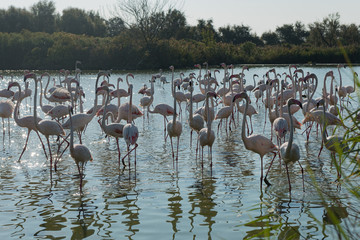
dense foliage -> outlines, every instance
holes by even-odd
[[[127,22],[120,15],[107,20],[101,18],[99,14],[92,11],[88,12],[75,8],[70,8],[63,10],[62,15],[58,14],[52,1],[42,0],[32,6],[29,10],[11,7],[6,10],[0,10],[0,52],[2,56],[0,63],[0,69],[48,69],[71,68],[76,60],[82,60],[82,69],[140,69],[163,68],[171,64],[181,67],[191,66],[197,62],[207,61],[211,64],[217,64],[221,62],[254,64],[259,63],[332,63],[345,61],[339,46],[343,45],[352,62],[356,63],[360,57],[360,27],[354,24],[346,25],[340,24],[340,14],[331,14],[319,22],[314,22],[307,27],[300,22],[293,24],[286,24],[276,28],[275,32],[264,32],[260,38],[251,32],[251,27],[243,25],[225,26],[215,30],[212,20],[198,20],[197,26],[189,26],[186,21],[185,14],[173,8],[149,14],[152,10],[148,5],[142,3],[143,9],[137,9],[138,5],[129,5],[127,11],[141,14],[134,16],[135,21]],[[137,0],[146,3],[148,0]]]

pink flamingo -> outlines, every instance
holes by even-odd
[[[247,137],[245,133],[245,128],[246,114],[248,107],[249,102],[250,100],[246,92],[241,92],[243,93],[239,93],[234,96],[233,101],[235,101],[239,98],[245,98],[246,102],[246,105],[245,110],[243,115],[242,128],[241,136],[244,143],[246,149],[250,150],[260,155],[261,161],[261,171],[260,184],[260,188],[262,188],[263,174],[263,158],[265,154],[270,153],[274,153],[274,159],[276,155],[278,150],[278,147],[274,144],[267,138],[261,135],[255,134],[253,134]],[[271,185],[270,184],[265,177],[264,181],[267,185]]]
[[[135,165],[135,170],[136,168],[136,149],[138,146],[137,141],[139,133],[138,134],[138,129],[132,122],[132,100],[133,86],[131,83],[129,87],[129,92],[130,98],[129,103],[128,120],[126,125],[124,126],[123,131],[123,137],[126,143],[128,152],[127,153],[123,158],[122,161],[127,155],[128,157],[130,153],[135,150],[135,159],[134,161]],[[135,145],[133,149],[131,151],[130,149],[130,145]],[[130,158],[128,158],[128,160],[129,168],[130,170]]]
[[[182,126],[181,122],[177,121],[176,118],[177,114],[176,113],[176,100],[175,95],[173,95],[174,101],[174,108],[173,119],[168,122],[167,127],[167,131],[170,138],[172,152],[173,164],[174,167],[174,152],[172,138],[175,137],[177,138],[177,146],[175,162],[176,160],[176,167],[178,163],[178,154],[179,142],[180,136],[182,132]],[[174,83],[172,91],[176,92],[175,91],[176,85]],[[180,88],[179,84],[178,87]]]
[[[291,186],[289,173],[288,168],[288,163],[294,162],[298,162],[300,166],[302,174],[303,186],[303,190],[304,188],[304,172],[302,167],[299,161],[300,157],[300,151],[298,145],[295,143],[293,143],[293,138],[294,126],[293,121],[290,121],[290,132],[289,141],[282,144],[280,148],[280,154],[282,159],[284,160],[287,173],[289,187],[289,191],[291,194]],[[291,115],[290,107],[292,104],[296,104],[300,106],[301,109],[303,107],[302,106],[301,102],[295,99],[292,98],[287,101],[288,112],[289,110],[290,120],[292,117],[292,113]],[[265,178],[266,179],[268,173],[271,167],[272,163],[272,161],[267,172]]]
[[[71,156],[74,160],[77,166],[80,179],[80,193],[82,193],[82,183],[83,177],[84,167],[89,160],[93,162],[93,158],[90,151],[85,145],[79,144],[74,144],[74,129],[72,123],[72,107],[68,105],[69,116],[71,128],[70,126],[70,154]]]
[[[50,157],[50,177],[52,180],[52,164],[53,162],[51,149],[50,145],[49,136],[54,136],[61,137],[65,142],[66,140],[68,146],[69,142],[64,138],[65,134],[63,127],[57,122],[52,120],[43,120],[39,122],[35,121],[37,118],[37,97],[34,97],[34,118],[35,126],[38,131],[45,136],[48,145]],[[37,85],[38,85],[35,73],[30,73],[26,75],[25,74],[24,79],[25,83],[27,79],[34,79],[35,83],[35,96],[37,96]],[[56,163],[55,165],[55,171],[56,169]]]
[[[202,163],[201,161],[202,170],[203,168],[203,151],[205,146],[209,146],[210,156],[210,167],[212,170],[212,146],[215,140],[215,134],[211,127],[212,122],[210,114],[209,105],[209,97],[214,97],[216,98],[217,96],[215,92],[210,91],[206,93],[205,111],[207,114],[207,127],[201,129],[198,136],[201,149]]]
[[[27,147],[29,137],[32,130],[35,131],[38,136],[43,148],[46,158],[47,158],[45,147],[41,138],[35,126],[34,116],[25,116],[21,118],[19,118],[19,109],[22,99],[23,98],[17,99],[17,103],[14,110],[14,119],[17,125],[21,127],[27,128],[28,130],[26,141],[23,149],[19,157],[18,162],[20,162],[21,158],[25,151]],[[17,82],[11,82],[8,87],[8,89],[13,88],[11,87],[17,86],[18,88],[19,95],[21,95],[21,88],[19,83]],[[38,117],[37,122],[41,121],[42,119]]]
[[[106,116],[105,115],[107,111],[107,107],[109,100],[109,89],[107,86],[103,86],[99,88],[98,87],[97,91],[101,90],[105,90],[107,95],[105,104],[101,126],[102,129],[106,135],[114,137],[116,139],[118,154],[118,160],[119,167],[120,169],[121,150],[120,152],[119,142],[119,138],[123,138],[123,133],[124,125],[119,123],[114,123],[107,125],[105,123]],[[125,164],[123,160],[123,164],[125,167]]]
[[[164,138],[166,141],[166,122],[168,122],[167,118],[165,117],[170,116],[172,116],[174,113],[175,112],[173,107],[172,107],[167,104],[162,103],[157,105],[156,105],[152,111],[150,108],[150,106],[148,106],[148,112],[153,114],[157,113],[163,116],[164,120]]]
[[[193,131],[196,131],[198,135],[199,136],[200,129],[201,130],[204,126],[204,118],[199,114],[193,114],[193,96],[192,96],[194,88],[193,87],[193,83],[192,78],[194,78],[195,77],[191,76],[191,82],[190,80],[189,90],[191,95],[190,99],[189,116],[189,125],[191,129],[190,136],[190,148],[192,145],[192,135]],[[198,148],[199,142],[199,137],[197,139],[196,148],[196,159],[197,157]]]

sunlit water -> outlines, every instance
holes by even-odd
[[[216,137],[213,149],[213,167],[211,172],[206,147],[203,172],[200,159],[195,157],[195,133],[193,137],[193,146],[190,146],[190,132],[187,122],[188,114],[183,110],[180,120],[184,126],[180,141],[178,168],[173,168],[170,141],[164,142],[163,117],[157,114],[134,120],[140,132],[137,153],[137,167],[135,172],[132,155],[132,167],[119,172],[117,160],[117,151],[115,139],[104,138],[96,118],[91,122],[83,136],[83,143],[91,150],[94,160],[86,165],[83,191],[83,195],[79,195],[79,181],[76,165],[67,151],[50,181],[49,167],[36,134],[31,132],[29,144],[21,162],[17,162],[25,141],[27,131],[18,127],[12,119],[10,143],[7,133],[3,139],[0,157],[0,234],[3,238],[44,239],[78,239],[87,237],[93,239],[237,239],[249,237],[285,238],[292,235],[298,238],[331,239],[336,236],[334,224],[328,220],[325,207],[331,207],[339,212],[339,221],[343,227],[348,226],[356,232],[360,230],[356,222],[359,203],[347,190],[336,183],[336,168],[331,162],[329,152],[324,148],[320,158],[316,158],[322,141],[313,130],[309,144],[305,146],[305,136],[301,135],[303,129],[295,132],[295,141],[301,149],[301,163],[305,170],[305,193],[303,191],[300,167],[297,163],[289,167],[292,187],[290,199],[285,168],[276,160],[268,178],[273,186],[260,188],[260,156],[245,149],[241,139],[241,114],[237,126],[227,135],[223,125]],[[81,84],[86,91],[85,109],[89,109],[93,103],[96,74],[81,75]],[[155,85],[154,106],[159,103],[173,103],[170,93],[170,84],[162,85],[158,81]],[[259,114],[253,116],[254,132],[270,137],[270,125],[268,121],[264,131],[264,109],[262,105],[258,110]],[[135,73],[133,102],[138,106],[141,95],[136,93],[145,82],[148,86],[151,73]],[[320,68],[304,68],[304,72],[313,72],[319,75],[319,94],[325,73],[332,69],[337,79],[338,73],[335,67]],[[255,72],[261,77],[269,67],[256,67],[245,73],[247,81],[252,84],[252,76]],[[21,112],[31,114],[34,97],[23,101]],[[352,85],[350,69],[342,69],[344,85]],[[125,73],[111,75],[110,81],[116,85],[116,79],[120,76],[125,78]],[[5,73],[5,80],[1,82],[1,90],[7,86],[9,78]],[[126,152],[125,141],[121,139],[120,145],[123,156]],[[288,67],[277,67],[277,73],[288,72]],[[272,156],[265,156],[265,170],[269,165]],[[295,116],[302,121],[303,116],[300,110]],[[217,119],[212,125],[216,133],[218,123]],[[20,81],[23,87],[22,77],[18,75],[14,79]],[[252,104],[255,104],[255,97],[251,94]],[[166,72],[167,79],[171,80],[171,74]],[[216,77],[223,79],[223,71]],[[189,72],[198,70],[184,70],[186,76]],[[126,84],[122,82],[121,87],[126,89]],[[356,100],[351,107],[357,108]],[[58,147],[54,142],[53,151]],[[328,199],[336,199],[336,204]],[[34,88],[32,80],[29,87]],[[129,100],[122,98],[122,103]],[[175,77],[180,76],[176,70]],[[241,72],[238,67],[235,72]]]

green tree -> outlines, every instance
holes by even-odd
[[[183,39],[189,37],[187,25],[186,18],[183,12],[180,11],[175,9],[169,9],[166,15],[165,16],[164,22],[160,30],[159,37],[165,39],[173,38],[178,39]]]
[[[247,42],[253,42],[253,43],[262,45],[262,43],[260,39],[255,35],[251,34],[251,29],[249,26],[241,25],[242,26],[237,25],[229,26],[229,25],[225,27],[220,27],[218,31],[219,31],[220,39],[223,42],[235,44],[239,44]]]
[[[349,25],[341,25],[340,28],[340,40],[343,46],[344,45],[360,45],[360,31],[359,26],[354,25],[356,24],[351,24]]]
[[[6,11],[4,10],[0,12],[0,31],[3,32],[19,32],[24,29],[32,30],[33,26],[32,24],[33,22],[33,17],[31,13],[25,9],[17,8],[13,7],[15,6],[10,6]]]
[[[31,11],[33,15],[34,26],[34,30],[40,32],[44,32],[51,33],[55,31],[55,5],[53,1],[42,0],[35,4],[31,6]]]
[[[305,29],[305,27],[301,22],[297,21],[295,25],[291,24],[284,24],[283,26],[279,27],[276,28],[276,32],[278,35],[281,44],[282,43],[286,43],[290,44],[299,45],[305,42],[308,33]]]
[[[331,14],[327,16],[329,17],[324,18],[322,22],[315,22],[311,24],[309,24],[310,31],[309,32],[308,42],[316,46],[323,46],[332,47],[337,46],[339,38],[340,28],[340,20],[339,22],[340,17],[339,13],[334,13],[336,14]]]
[[[93,12],[94,11],[86,12],[83,10],[76,8],[69,8],[64,10],[60,22],[60,30],[65,32],[77,34],[83,34],[93,36],[106,36],[106,27],[105,22],[98,14]]]
[[[276,45],[280,44],[280,41],[278,36],[275,32],[267,31],[269,32],[264,32],[261,37],[261,38],[267,46],[268,45]]]
[[[127,29],[124,22],[121,18],[117,17],[113,17],[106,21],[107,35],[108,36],[113,37],[118,35]]]

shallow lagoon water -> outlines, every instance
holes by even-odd
[[[272,186],[260,188],[260,156],[245,149],[241,139],[241,114],[237,126],[227,135],[223,126],[217,135],[213,148],[213,167],[211,172],[206,148],[203,172],[199,158],[195,158],[195,147],[190,145],[190,130],[187,124],[188,114],[183,110],[180,120],[184,126],[180,141],[178,168],[173,168],[170,141],[164,142],[163,127],[163,116],[150,114],[149,119],[139,118],[135,120],[139,133],[136,172],[132,161],[132,169],[118,170],[116,141],[112,138],[105,138],[95,118],[89,125],[83,137],[83,142],[92,152],[94,160],[86,165],[83,194],[79,195],[79,180],[75,163],[67,150],[58,166],[58,170],[50,181],[49,167],[36,134],[31,132],[29,145],[20,163],[16,162],[25,142],[27,131],[18,127],[11,118],[11,140],[6,134],[2,141],[0,156],[0,236],[7,239],[82,239],[211,239],[274,238],[285,238],[289,236],[313,239],[332,239],[336,236],[335,225],[328,217],[327,208],[335,209],[340,225],[360,233],[359,227],[356,223],[359,203],[347,189],[336,183],[336,168],[331,162],[330,154],[325,148],[319,159],[317,156],[322,139],[316,136],[316,131],[312,132],[309,144],[305,145],[305,136],[301,135],[303,129],[295,132],[294,137],[301,150],[301,163],[305,170],[305,193],[302,187],[301,173],[298,163],[289,167],[293,193],[289,195],[285,168],[276,160],[268,178]],[[81,75],[81,82],[86,94],[84,109],[88,109],[93,105],[95,74]],[[163,85],[156,81],[155,88],[154,106],[159,103],[173,103],[170,93],[170,84]],[[260,106],[258,115],[253,116],[254,132],[270,137],[270,125],[268,121],[264,133],[264,108]],[[140,96],[137,92],[150,78],[152,73],[134,72],[134,104],[139,105]],[[323,77],[328,70],[334,70],[334,76],[338,76],[336,68],[330,66],[317,68],[304,67],[304,72],[315,72],[319,78],[318,94],[323,82]],[[255,67],[245,72],[247,81],[252,84],[252,76],[255,72],[261,77],[270,67]],[[21,114],[30,114],[34,98],[23,100]],[[351,85],[350,69],[342,70],[344,85]],[[125,73],[113,73],[109,81],[116,85],[116,79],[120,76],[125,79]],[[5,80],[1,82],[1,89],[6,88],[9,77],[4,74]],[[120,140],[122,155],[126,153],[125,141]],[[272,156],[263,157],[266,170]],[[288,67],[276,67],[278,73],[287,72]],[[304,118],[300,111],[294,115],[299,121]],[[359,106],[354,94],[355,101],[350,107],[355,109]],[[199,70],[182,70],[186,75]],[[216,131],[218,123],[217,119],[211,126]],[[22,77],[18,74],[14,79],[22,82]],[[171,73],[166,71],[167,80],[171,79]],[[251,94],[252,104],[255,105],[255,97]],[[216,76],[222,80],[223,71]],[[344,167],[345,172],[348,165],[345,160]],[[122,82],[121,87],[126,89],[126,84]],[[58,147],[53,143],[53,152]],[[236,68],[234,72],[240,72],[240,68]],[[121,99],[122,104],[129,99]],[[193,134],[193,144],[197,141]],[[179,76],[179,70],[174,75]],[[345,130],[339,129],[340,134]],[[30,88],[34,87],[31,81]],[[359,72],[359,67],[354,69]]]

